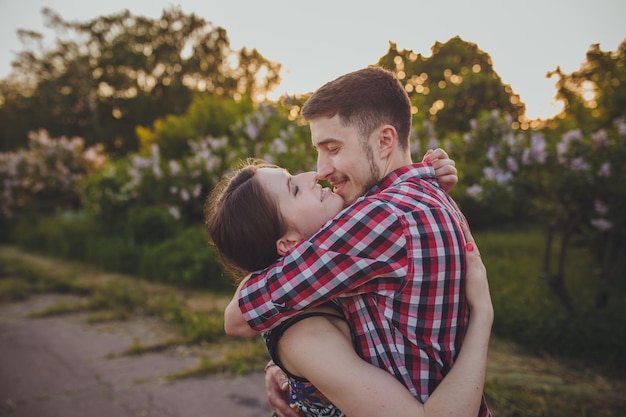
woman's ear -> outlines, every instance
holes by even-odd
[[[302,240],[302,238],[299,233],[293,231],[289,231],[276,241],[276,246],[277,252],[280,256],[284,256],[289,250]]]

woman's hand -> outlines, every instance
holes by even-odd
[[[480,313],[493,318],[493,307],[489,289],[486,269],[475,241],[467,224],[462,223],[462,229],[467,241],[466,246],[466,295],[470,308],[470,315]]]
[[[442,148],[438,148],[434,150],[430,149],[424,154],[423,162],[430,162],[433,166],[438,181],[444,191],[449,192],[458,182],[458,173],[455,165],[455,161],[449,158],[448,154]]]

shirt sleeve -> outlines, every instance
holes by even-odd
[[[263,271],[253,274],[241,288],[239,299],[239,305],[244,317],[254,330],[263,331],[271,328],[303,309],[321,304],[332,299],[363,293],[390,294],[401,286],[406,276],[406,240],[400,218],[383,204],[370,201],[356,206],[340,218],[329,222],[315,237],[301,243],[282,259]]]

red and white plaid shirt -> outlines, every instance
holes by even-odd
[[[468,308],[464,293],[463,277],[465,272],[464,236],[458,222],[465,220],[455,203],[437,184],[434,171],[430,165],[416,164],[398,169],[387,176],[365,196],[360,198],[329,222],[314,236],[298,245],[282,259],[263,271],[253,274],[241,289],[239,304],[246,320],[257,331],[267,330],[302,310],[338,298],[350,324],[355,348],[361,357],[373,364],[387,370],[405,385],[415,397],[424,402],[451,368],[461,346],[468,322]],[[479,416],[491,416],[484,398]]]

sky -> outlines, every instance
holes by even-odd
[[[186,14],[193,13],[226,30],[233,49],[256,48],[266,59],[283,64],[282,83],[273,95],[309,93],[340,75],[375,63],[389,50],[389,42],[395,42],[398,48],[429,56],[433,45],[456,36],[473,43],[491,56],[494,68],[505,84],[509,84],[527,106],[527,116],[532,119],[553,117],[560,108],[554,100],[556,77],[546,79],[546,73],[560,67],[566,74],[576,71],[585,60],[585,55],[591,44],[599,44],[602,51],[615,51],[626,38],[626,0],[520,0],[513,2],[502,0],[448,0],[439,2],[432,0],[321,0],[302,2],[295,0],[185,0],[177,2],[162,0],[107,0],[103,1],[67,0],[0,0],[0,78],[5,78],[11,70],[10,63],[22,48],[16,33],[17,29],[33,30],[44,34],[46,42],[51,45],[55,36],[45,27],[41,10],[48,6],[67,21],[84,21],[128,9],[132,14],[158,18],[166,7],[179,6]]]

